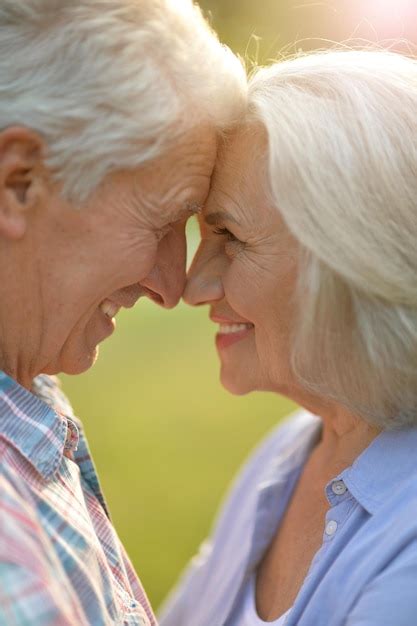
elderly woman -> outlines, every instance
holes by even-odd
[[[121,307],[131,307],[142,294],[169,308],[175,305],[182,294],[185,277],[185,222],[206,200],[216,151],[216,137],[240,114],[245,98],[246,80],[239,62],[215,38],[190,0],[1,0],[0,5],[0,365],[0,448],[2,472],[0,482],[0,624],[10,626],[154,625],[154,616],[139,581],[112,527],[82,430],[54,381],[43,374],[80,373],[94,364],[98,344],[113,332],[115,315]]]
[[[211,320],[220,326],[216,339],[223,384],[236,395],[259,389],[281,393],[305,407],[273,432],[246,465],[226,501],[216,529],[165,608],[162,626],[279,626],[411,626],[417,623],[417,61],[393,53],[342,51],[303,56],[257,72],[250,84],[248,113],[240,128],[232,132],[220,152],[211,192],[201,221],[202,241],[186,287],[186,300],[192,305],[209,304]]]

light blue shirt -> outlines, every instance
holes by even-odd
[[[325,486],[329,507],[324,521],[322,545],[316,554],[286,622],[286,626],[417,626],[417,427],[381,433],[355,461]],[[246,582],[258,564],[275,533],[306,459],[320,436],[321,422],[319,418],[303,411],[295,414],[267,438],[244,467],[224,504],[211,539],[203,545],[164,607],[159,626],[227,626],[237,605],[242,599]]]

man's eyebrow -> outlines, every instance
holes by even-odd
[[[211,225],[215,225],[221,222],[226,222],[228,221],[233,223],[239,225],[239,222],[230,214],[224,211],[218,211],[212,212],[204,215],[204,220],[207,224]]]

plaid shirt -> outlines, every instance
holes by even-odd
[[[44,376],[36,378],[32,394],[0,371],[0,626],[105,626],[113,624],[131,626],[154,626],[156,622],[147,598],[111,523],[82,428],[54,379]]]

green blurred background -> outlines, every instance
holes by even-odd
[[[115,524],[156,609],[182,569],[210,528],[217,507],[234,473],[249,451],[266,432],[294,407],[288,400],[269,394],[254,394],[242,398],[232,397],[223,390],[218,381],[218,363],[214,346],[215,326],[209,322],[207,308],[191,309],[182,304],[173,311],[164,311],[147,301],[140,301],[136,309],[119,313],[117,331],[102,347],[99,361],[92,370],[80,377],[62,377],[64,386],[85,426]],[[352,37],[375,41],[397,38],[417,39],[417,4],[415,0],[335,0],[326,2],[277,0],[203,0],[201,5],[222,39],[245,58],[263,63],[282,54],[328,46],[330,41],[343,41]],[[196,247],[199,238],[195,225],[190,225],[190,257]]]

